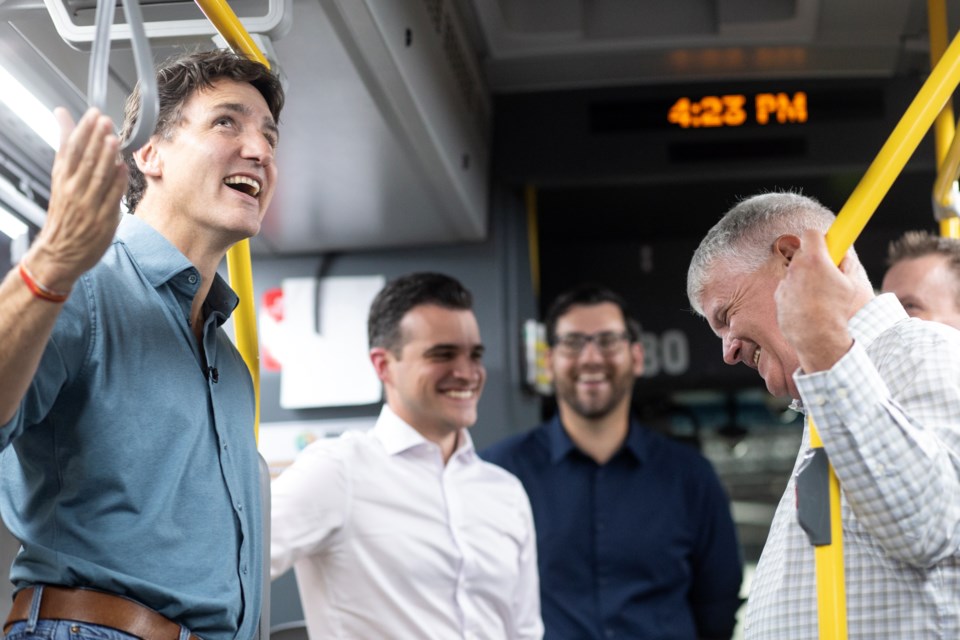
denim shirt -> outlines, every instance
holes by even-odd
[[[255,634],[261,599],[261,544],[257,454],[253,430],[255,403],[250,376],[243,360],[221,327],[239,300],[218,275],[204,303],[203,351],[189,326],[190,304],[201,282],[197,269],[159,233],[135,216],[125,215],[113,244],[99,264],[78,281],[62,311],[32,383],[15,416],[0,428],[0,514],[10,530],[23,546],[12,567],[11,578],[17,589],[36,583],[92,587],[138,600],[208,640],[247,639]]]

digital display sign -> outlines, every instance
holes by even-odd
[[[807,129],[828,127],[837,123],[868,123],[884,118],[887,101],[882,84],[863,81],[834,82],[793,80],[780,82],[711,83],[684,87],[645,87],[597,92],[586,100],[587,116],[591,134],[620,134],[634,132],[659,131],[679,133],[681,139],[700,137],[694,132],[729,132],[723,135],[738,136],[740,131],[803,131]]]
[[[666,114],[667,123],[684,128],[705,128],[738,127],[748,123],[760,125],[799,124],[807,122],[808,118],[807,94],[803,90],[791,93],[783,92],[763,92],[752,94],[735,93],[720,95],[708,95],[697,98],[686,96],[678,98],[670,107]]]

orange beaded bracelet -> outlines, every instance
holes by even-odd
[[[61,303],[67,300],[70,292],[62,292],[51,289],[38,282],[22,261],[19,263],[19,272],[22,279],[35,297],[48,301],[57,303]]]

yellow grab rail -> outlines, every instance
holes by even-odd
[[[270,68],[269,62],[259,49],[247,31],[229,5],[225,0],[195,0],[198,6],[207,18],[234,51],[245,54],[250,58]]]
[[[925,82],[888,139],[839,213],[836,220],[827,232],[826,241],[832,259],[838,265],[844,254],[859,234],[916,148],[940,111],[960,82],[960,34],[952,42]]]
[[[231,247],[227,254],[228,273],[231,285],[239,297],[239,303],[233,315],[237,347],[250,371],[255,397],[254,436],[259,443],[260,395],[260,381],[259,350],[252,278],[252,267],[249,246],[249,240],[245,239]]]
[[[818,621],[819,636],[820,640],[847,640],[847,625],[841,508],[840,484],[832,465],[828,465],[828,487],[830,543],[814,546],[815,555]],[[823,449],[823,444],[812,418],[809,423],[810,431],[810,445],[812,449]]]
[[[233,315],[237,346],[251,374],[255,396],[255,418],[254,427],[255,439],[259,440],[260,402],[260,378],[259,353],[249,241],[243,240],[232,247],[227,254],[228,269],[231,286],[239,296],[239,304]],[[270,68],[269,62],[259,49],[228,4],[223,0],[195,0],[200,9],[232,49]]]
[[[948,238],[960,238],[960,218],[956,217],[951,217],[939,221],[940,227],[940,236]]]
[[[960,82],[960,34],[949,46],[841,210],[826,235],[827,246],[834,263],[838,265],[881,201]],[[817,581],[820,640],[844,640],[847,636],[846,610],[840,508],[840,485],[832,466],[829,470],[829,489],[832,539],[831,544],[815,547]],[[816,448],[824,446],[815,426],[811,420],[811,445]]]
[[[930,59],[931,67],[935,66],[942,57],[947,47],[946,0],[928,0],[928,26],[930,46]],[[955,130],[952,105],[947,101],[935,121],[934,135],[936,164],[939,168],[946,158],[947,150],[954,137]]]
[[[939,223],[941,237],[960,238],[960,219],[957,215],[954,185],[960,172],[960,141],[955,136],[955,130],[952,104],[948,100],[935,121],[934,133],[936,165],[938,169],[933,191],[934,214]],[[947,12],[945,0],[928,0],[928,26],[930,45],[931,66],[935,65],[941,58],[947,46]]]

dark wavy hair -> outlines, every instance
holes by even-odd
[[[183,106],[197,90],[212,87],[217,80],[224,79],[249,83],[262,94],[274,119],[278,124],[285,97],[279,78],[264,65],[228,50],[213,50],[186,53],[175,56],[162,63],[156,73],[158,87],[159,105],[158,119],[153,135],[169,138],[182,115]],[[129,174],[128,189],[125,198],[128,210],[133,213],[141,200],[146,189],[146,179],[131,156],[126,158]],[[127,140],[132,134],[140,107],[141,95],[139,82],[125,103],[123,128],[121,134],[121,141]]]

